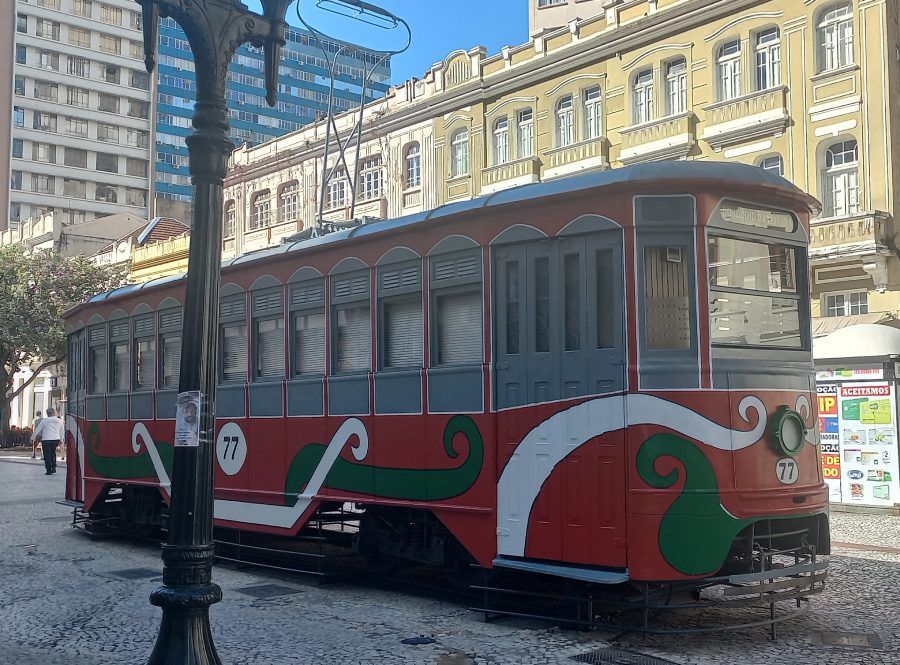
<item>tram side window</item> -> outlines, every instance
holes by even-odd
[[[521,308],[519,288],[520,282],[519,272],[520,268],[519,261],[508,261],[505,267],[506,275],[506,351],[508,355],[520,354],[520,326]]]
[[[292,366],[294,375],[300,377],[324,375],[326,370],[326,316],[324,306],[324,280],[317,279],[295,286],[291,292],[291,306],[293,310],[293,353]]]
[[[254,379],[263,379],[282,378],[284,374],[285,356],[285,338],[283,306],[283,293],[279,290],[266,293],[253,293],[252,300],[255,340]]]
[[[608,349],[615,348],[616,332],[617,302],[615,294],[614,272],[616,264],[613,250],[609,249],[596,251],[596,318],[597,332],[596,349]]]
[[[334,336],[332,373],[370,372],[372,367],[371,357],[372,353],[370,295],[370,276],[368,272],[336,275],[332,280],[332,311]]]
[[[438,257],[431,260],[432,280],[432,345],[431,362],[432,366],[479,364],[483,363],[483,313],[481,252],[477,251]]]
[[[646,331],[646,349],[653,350],[687,349],[691,348],[690,285],[689,264],[686,259],[688,248],[681,246],[644,246],[645,311]]]
[[[178,389],[180,377],[182,312],[180,307],[161,311],[159,316],[161,363],[159,370],[160,376],[159,388],[164,389]]]
[[[92,327],[89,332],[89,343],[90,347],[88,372],[90,379],[90,384],[89,386],[91,394],[101,394],[106,392],[107,380],[107,346],[106,325]]]
[[[423,363],[423,330],[421,284],[421,264],[400,264],[380,268],[378,272],[381,335],[379,369],[421,368]]]
[[[248,340],[246,318],[246,304],[243,294],[237,298],[220,304],[220,337],[222,382],[247,381]]]
[[[768,244],[724,237],[710,236],[708,240],[711,334],[712,344],[725,345],[803,348],[806,342],[801,331],[800,302],[797,265],[799,252],[795,248],[780,244]]]
[[[154,335],[155,327],[153,317],[146,317],[134,321],[134,390],[151,390],[155,388],[156,380],[156,341]]]
[[[129,337],[130,328],[129,321],[124,321],[110,323],[110,367],[111,371],[110,380],[110,392],[128,392],[130,388],[130,370]]]

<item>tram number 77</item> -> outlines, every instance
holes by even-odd
[[[799,475],[799,468],[796,460],[789,458],[781,458],[776,465],[776,478],[783,484],[790,485],[795,483],[798,479]]]
[[[230,460],[234,460],[238,447],[240,437],[236,436],[227,436],[223,438],[226,445],[224,453],[222,457],[226,459],[228,458],[229,448],[231,452]]]

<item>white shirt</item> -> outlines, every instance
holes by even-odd
[[[57,417],[53,416],[51,417],[46,417],[42,420],[34,431],[31,438],[34,440],[39,436],[46,441],[60,441],[65,439],[65,426],[62,420]]]

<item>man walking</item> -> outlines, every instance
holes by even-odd
[[[33,442],[40,436],[46,472],[45,475],[50,475],[56,472],[56,448],[65,435],[65,427],[63,421],[57,417],[54,409],[48,408],[46,411],[46,415],[34,430],[31,438]]]

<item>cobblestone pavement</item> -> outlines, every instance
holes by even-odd
[[[294,577],[280,577],[261,572],[216,567],[213,578],[225,591],[225,600],[211,609],[213,631],[222,662],[228,665],[377,665],[574,664],[568,656],[604,647],[611,634],[562,631],[534,622],[509,621],[487,624],[463,605],[346,585],[314,587]],[[0,452],[0,665],[93,665],[145,663],[154,643],[161,613],[147,602],[150,591],[162,581],[158,576],[131,581],[115,574],[125,569],[144,568],[161,573],[158,548],[120,541],[91,541],[70,527],[68,509],[54,502],[63,497],[64,473],[44,477],[42,464],[25,455]],[[831,577],[826,592],[814,598],[811,612],[780,626],[778,639],[772,643],[763,627],[728,634],[623,638],[619,646],[687,665],[842,665],[899,663],[900,654],[900,552],[838,549],[832,557]],[[834,541],[894,548],[900,547],[900,518],[836,513],[832,523]],[[811,633],[822,630],[878,634],[884,649],[813,646]],[[241,593],[237,589],[274,582],[300,590],[295,594],[262,601]],[[420,646],[401,645],[400,639],[421,635],[434,637],[437,643]]]

